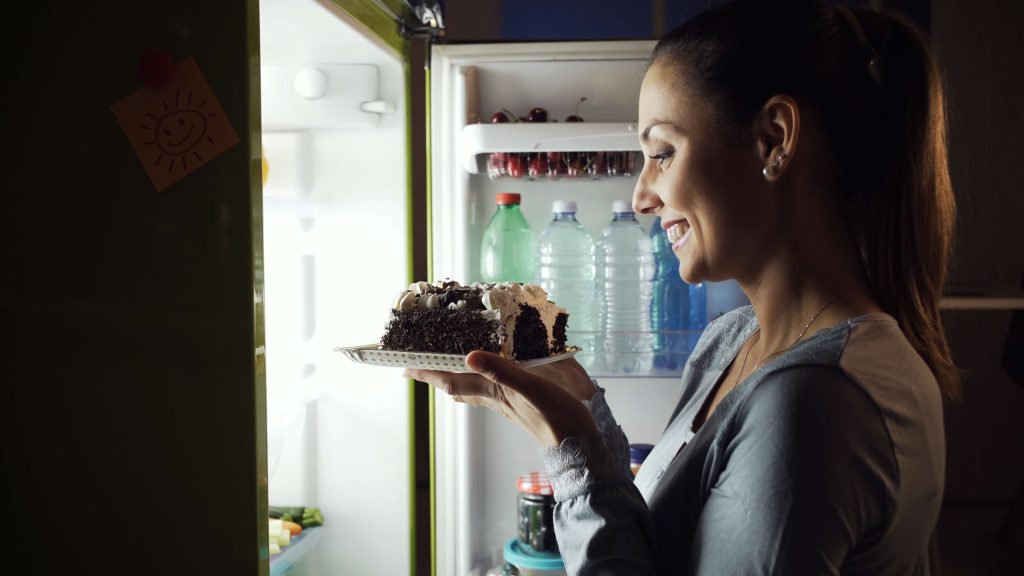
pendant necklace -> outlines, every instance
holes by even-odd
[[[751,375],[754,373],[762,362],[770,357],[780,354],[788,350],[794,345],[799,342],[816,319],[827,309],[839,299],[839,296],[831,300],[822,307],[819,311],[815,313],[793,341],[787,346],[777,351],[767,354],[755,363],[751,371]],[[751,350],[756,341],[747,348],[736,382],[738,383],[742,377],[746,362]],[[757,332],[758,341],[760,336],[760,328]]]

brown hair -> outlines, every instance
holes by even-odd
[[[938,308],[952,249],[956,207],[947,165],[945,108],[941,77],[924,33],[902,15],[861,6],[830,7],[817,0],[738,0],[699,15],[666,35],[655,48],[651,62],[666,61],[683,69],[698,95],[711,102],[720,125],[748,124],[771,96],[786,93],[815,115],[832,150],[834,187],[848,206],[849,225],[860,244],[863,263],[873,292],[884,310],[896,317],[908,340],[927,363],[945,394],[956,396],[960,377],[946,341]]]

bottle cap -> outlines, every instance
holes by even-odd
[[[496,203],[499,205],[506,205],[513,204],[517,205],[521,203],[521,195],[517,193],[498,193],[496,196]]]
[[[612,211],[615,213],[634,213],[630,202],[625,200],[615,200],[612,205]]]
[[[555,200],[552,205],[552,211],[555,213],[568,213],[566,212],[577,213],[577,204],[575,201]]]

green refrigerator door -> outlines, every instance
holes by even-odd
[[[3,485],[8,523],[3,566],[9,574],[264,574],[268,572],[262,288],[258,26],[257,0],[142,2],[126,0],[58,2],[52,0],[5,5],[3,118],[4,148],[3,208],[0,212],[0,380],[4,386]]]

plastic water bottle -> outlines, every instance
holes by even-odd
[[[568,343],[582,347],[582,352],[575,357],[584,367],[590,369],[595,350],[594,313],[595,270],[593,240],[576,218],[577,202],[556,200],[552,207],[554,218],[540,234],[537,245],[538,267],[537,283],[547,291],[551,300],[567,310],[569,314],[567,337]]]
[[[497,193],[496,198],[497,208],[484,232],[481,246],[480,267],[481,277],[484,282],[532,282],[536,273],[536,241],[520,209],[521,195],[516,193]]]
[[[651,324],[654,331],[654,369],[658,371],[679,371],[683,368],[691,350],[691,312],[698,312],[691,307],[691,287],[684,282],[679,274],[679,261],[674,253],[658,218],[652,226],[650,236],[653,248],[656,267],[651,306]]]
[[[614,218],[604,230],[596,246],[596,274],[599,330],[603,340],[599,353],[606,369],[613,373],[643,373],[651,371],[653,355],[653,341],[650,322],[650,308],[655,267],[651,242],[627,201],[615,201],[612,207]]]

